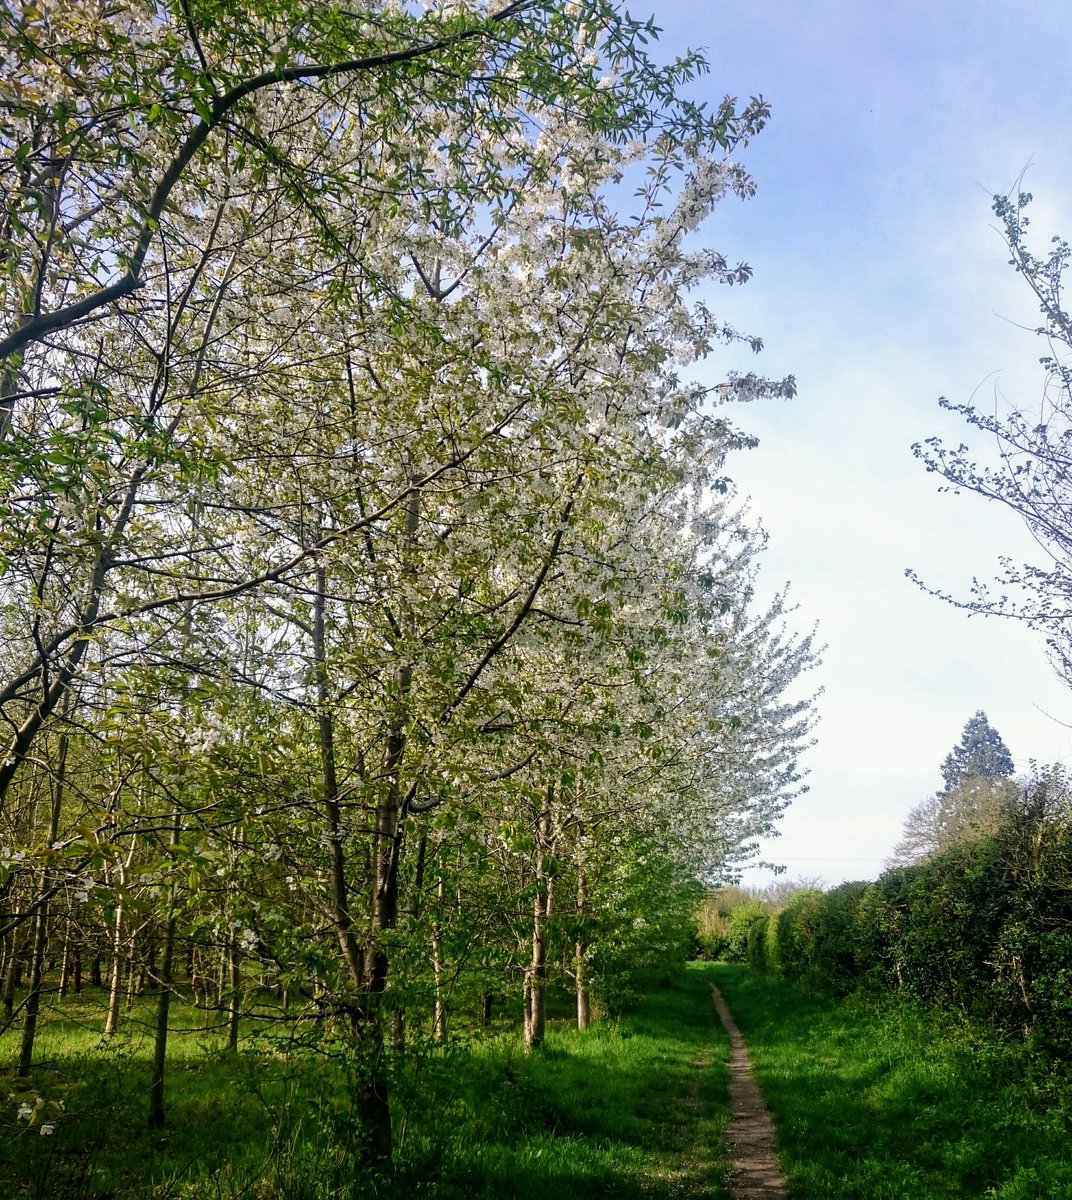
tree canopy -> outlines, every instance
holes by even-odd
[[[679,96],[706,65],[695,53],[663,67],[644,48],[657,32],[610,1],[348,6],[123,0],[110,6],[28,5],[4,16],[0,94],[0,389],[0,937],[9,973],[34,962],[19,1074],[31,1072],[40,974],[56,932],[111,965],[106,1033],[116,1031],[121,990],[143,970],[159,1000],[149,1120],[162,1124],[169,1005],[184,964],[192,991],[208,970],[233,1037],[255,1011],[248,974],[303,1007],[278,1021],[341,1045],[354,1066],[352,1151],[375,1160],[391,1156],[390,1064],[416,1014],[432,1012],[440,1036],[459,979],[522,993],[529,1045],[541,1041],[546,981],[555,972],[609,1004],[635,961],[678,952],[695,877],[730,875],[798,792],[814,713],[799,680],[817,658],[811,635],[794,631],[785,594],[757,605],[754,578],[764,539],[736,505],[725,463],[753,441],[718,411],[728,400],[793,395],[795,382],[726,372],[704,385],[693,368],[729,343],[762,344],[711,311],[709,287],[744,283],[750,270],[702,244],[702,224],[723,198],[754,191],[736,156],[769,115],[763,100],[703,107]]]
[[[959,742],[944,759],[940,769],[946,786],[913,807],[906,816],[901,837],[891,855],[891,864],[904,865],[928,859],[937,854],[993,834],[1007,817],[1009,807],[1020,793],[1020,786],[1012,780],[1014,764],[1006,745],[983,711],[979,709],[966,723]]]
[[[959,742],[944,759],[941,768],[946,791],[950,791],[975,778],[996,779],[1008,777],[1014,773],[1015,765],[1009,751],[999,733],[990,723],[984,711],[978,710],[966,723]]]

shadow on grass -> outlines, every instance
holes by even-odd
[[[147,1025],[131,1020],[117,1038],[105,1042],[94,1027],[100,1000],[91,996],[43,1028],[32,1090],[65,1105],[48,1136],[16,1117],[16,1104],[0,1105],[0,1197],[4,1200],[362,1200],[419,1196],[484,1200],[578,1200],[582,1197],[660,1200],[723,1197],[721,1135],[727,1117],[723,1038],[709,998],[709,968],[700,966],[650,995],[635,1013],[580,1034],[555,1024],[542,1051],[526,1056],[515,1033],[414,1053],[395,1081],[396,1168],[390,1179],[357,1172],[340,1130],[346,1120],[345,1078],[321,1058],[289,1061],[250,1048],[235,1056],[221,1051],[220,1040],[193,1031],[171,1037],[167,1081],[168,1127],[152,1133],[145,1126],[150,1047]],[[176,1004],[176,1024],[197,1025],[202,1017]],[[0,1054],[11,1061],[11,1032],[0,1044]]]
[[[712,1008],[707,973],[702,969],[683,973],[673,984],[650,995],[634,1014],[581,1035],[561,1029],[552,1032],[543,1051],[525,1057],[514,1043],[475,1047],[462,1066],[469,1074],[462,1085],[455,1074],[455,1099],[467,1112],[457,1123],[459,1138],[441,1134],[416,1147],[404,1147],[400,1166],[407,1183],[442,1197],[574,1198],[591,1197],[652,1198],[725,1196],[720,1183],[725,1166],[720,1139],[727,1116],[723,1039]],[[475,1140],[465,1140],[465,1130],[480,1134]]]
[[[206,1015],[177,1002],[173,1004],[174,1021],[191,1032],[171,1034],[165,1086],[166,1128],[152,1131],[147,1128],[148,1094],[152,1048],[149,1005],[142,1003],[123,1019],[115,1037],[101,1037],[103,994],[87,988],[81,996],[67,1002],[62,1014],[50,1013],[37,1038],[34,1068],[29,1080],[18,1080],[10,1068],[0,1070],[0,1199],[7,1200],[109,1200],[119,1197],[166,1194],[166,1181],[209,1165],[250,1160],[253,1149],[271,1141],[271,1120],[267,1109],[249,1096],[250,1057],[223,1054],[221,1038],[201,1029]],[[3,1061],[12,1061],[13,1030],[0,1043]],[[18,1114],[23,1103],[35,1108],[32,1124]]]
[[[778,1127],[781,1156],[797,1200],[982,1197],[1004,1200],[1065,1200],[1072,1195],[1072,1165],[1068,1154],[1071,1108],[1054,1104],[1054,1087],[1040,1090],[1031,1061],[1022,1047],[999,1044],[983,1033],[913,1006],[809,996],[789,984],[756,976],[745,968],[718,965],[717,978],[742,1031]]]

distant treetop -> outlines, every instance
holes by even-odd
[[[991,725],[985,713],[980,709],[966,723],[959,743],[944,760],[941,767],[946,792],[951,791],[969,779],[978,778],[998,779],[1012,776],[1015,768],[1011,754],[997,730]]]

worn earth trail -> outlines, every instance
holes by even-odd
[[[731,1166],[726,1184],[739,1200],[789,1200],[788,1184],[774,1156],[775,1136],[773,1124],[762,1094],[754,1077],[744,1040],[718,988],[712,984],[711,988],[714,1004],[731,1043],[731,1053],[729,1061],[729,1094],[732,1114],[726,1133]]]

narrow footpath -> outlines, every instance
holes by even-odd
[[[729,1095],[732,1113],[726,1134],[731,1167],[727,1180],[728,1187],[739,1200],[789,1200],[790,1195],[787,1182],[774,1156],[775,1138],[774,1127],[761,1091],[755,1079],[744,1040],[718,988],[712,984],[711,988],[714,1004],[731,1043],[731,1053],[729,1061]]]

